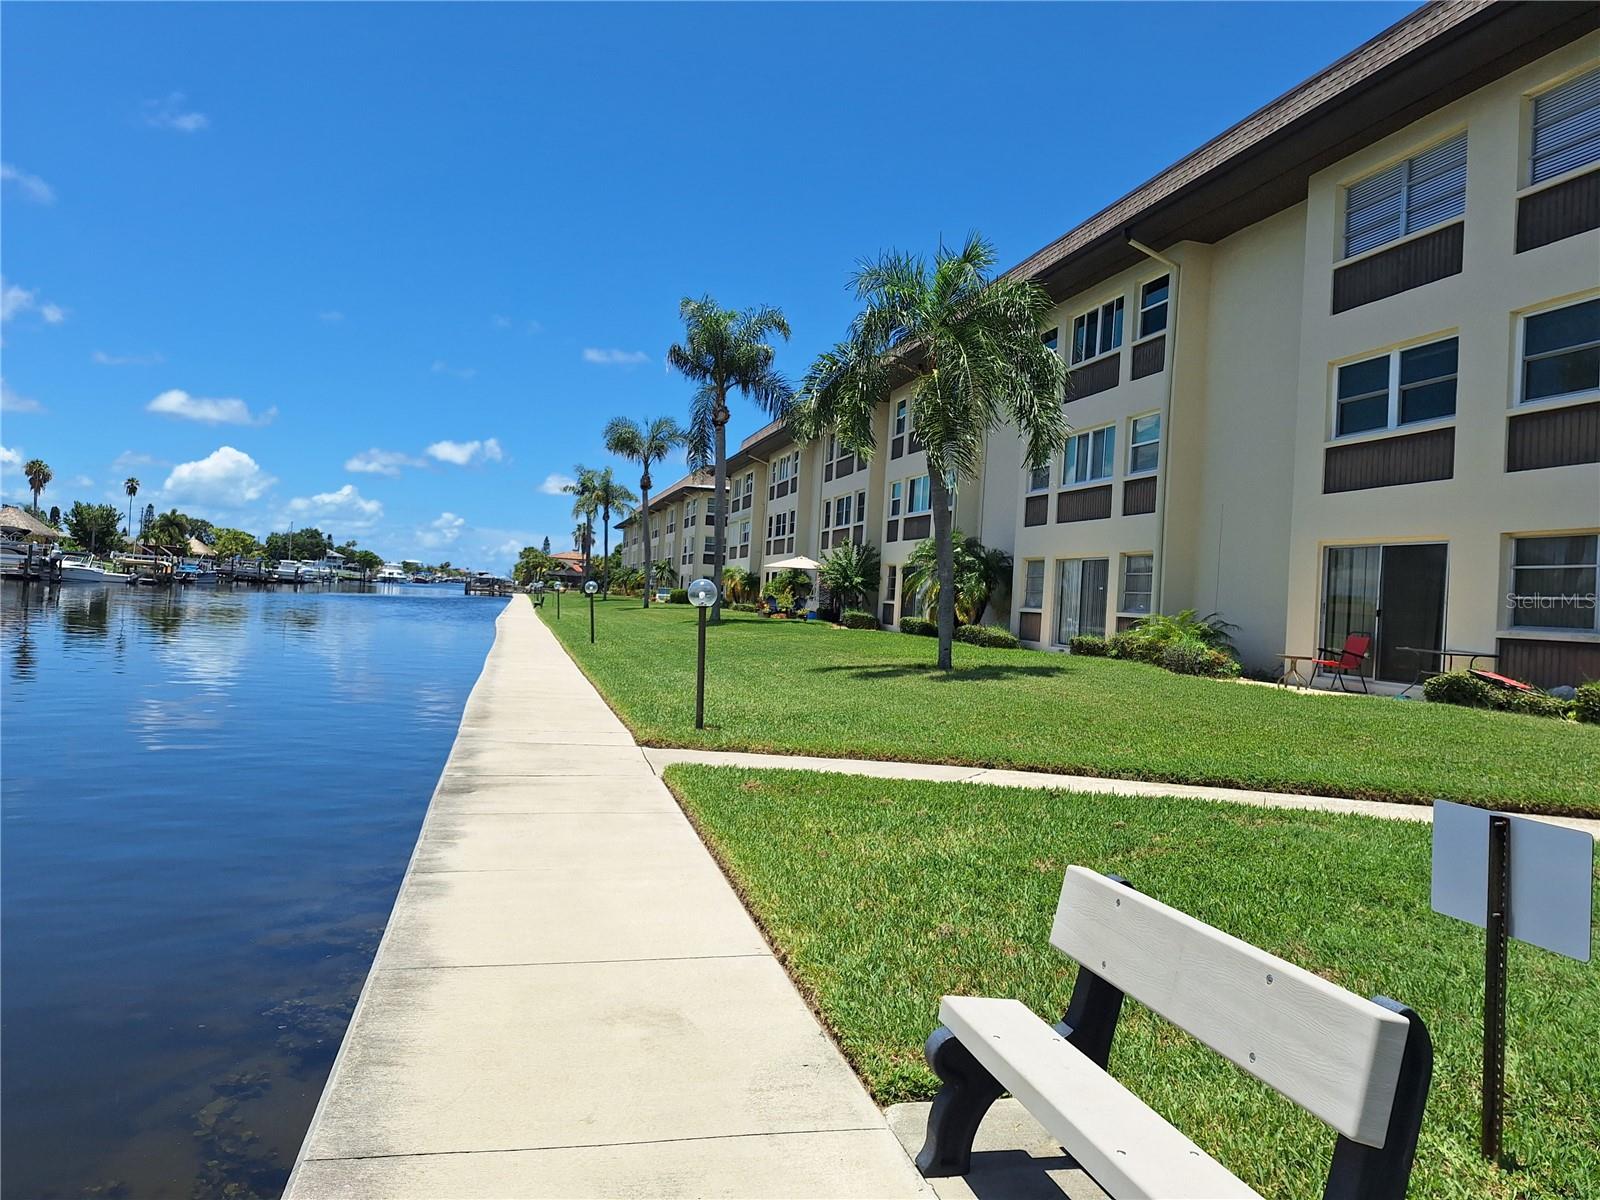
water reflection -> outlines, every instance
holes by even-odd
[[[0,839],[0,915],[6,1069],[0,1080],[0,1192],[28,1197],[275,1196],[282,1188],[374,950],[426,804],[503,603],[415,589],[390,595],[237,593],[70,586],[49,591],[6,584],[0,597],[0,651],[7,665],[0,736],[4,837]]]

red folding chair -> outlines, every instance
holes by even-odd
[[[1368,692],[1362,668],[1370,654],[1372,639],[1369,634],[1351,633],[1346,638],[1342,649],[1336,650],[1320,646],[1312,663],[1313,682],[1317,671],[1329,674],[1337,683],[1340,689],[1348,692],[1346,681],[1352,674],[1359,682],[1364,693]]]

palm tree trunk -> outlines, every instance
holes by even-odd
[[[713,495],[714,547],[712,582],[717,586],[717,599],[709,615],[709,623],[720,624],[722,609],[722,579],[725,551],[726,506],[723,502],[726,482],[726,423],[731,416],[720,396],[715,419],[715,461]]]
[[[643,590],[643,607],[647,609],[649,605],[651,592],[654,585],[654,564],[652,553],[651,534],[649,520],[649,475],[645,474],[641,480],[641,504],[640,509],[643,539],[645,584]]]
[[[938,584],[937,619],[938,653],[938,669],[952,670],[952,649],[955,626],[955,605],[956,597],[949,492],[942,472],[932,469],[930,464],[929,476],[933,531],[937,555],[936,575]]]
[[[603,506],[603,545],[602,568],[604,574],[603,581],[603,595],[608,597],[610,581],[609,542],[609,502]]]

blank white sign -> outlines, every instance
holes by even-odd
[[[1487,919],[1487,881],[1490,815],[1509,815],[1510,896],[1507,929],[1508,936],[1583,961],[1590,960],[1594,839],[1586,832],[1534,819],[1439,800],[1433,805],[1432,909],[1485,928]]]

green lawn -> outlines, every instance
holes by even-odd
[[[920,1057],[943,993],[1016,997],[1050,1020],[1060,1018],[1076,968],[1048,946],[1048,933],[1064,868],[1072,863],[1121,874],[1144,891],[1364,995],[1385,993],[1416,1007],[1430,1027],[1436,1050],[1435,1077],[1410,1196],[1469,1198],[1600,1196],[1600,977],[1597,968],[1516,943],[1511,953],[1507,1148],[1514,1170],[1490,1169],[1476,1153],[1481,1051],[1482,933],[1429,910],[1430,832],[1427,824],[1214,803],[879,780],[831,774],[678,765],[665,775],[797,979],[882,1104],[930,1096],[937,1084]],[[1126,1008],[1112,1058],[1112,1073],[1266,1196],[1319,1196],[1334,1138],[1320,1123],[1136,1004]]]
[[[1515,810],[1600,816],[1600,727],[1393,699],[1304,695],[1267,687],[1179,676],[1142,664],[1028,651],[993,650],[956,644],[954,673],[933,670],[934,641],[892,632],[854,631],[735,613],[708,631],[707,730],[693,728],[695,632],[693,608],[615,600],[597,604],[598,643],[589,645],[587,603],[568,596],[559,622],[549,601],[538,611],[643,744],[953,763],[1419,802],[1443,797]]]

